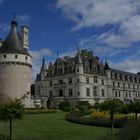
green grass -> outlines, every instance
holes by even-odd
[[[106,135],[110,132],[110,129],[109,128],[99,127],[90,126],[72,123],[65,120],[65,113],[61,112],[56,112],[58,113],[44,114],[33,114],[28,115],[26,114],[23,119],[23,120],[14,121],[13,124],[13,140],[98,140]],[[0,134],[3,134],[8,135],[9,131],[9,124],[4,122],[0,122]]]

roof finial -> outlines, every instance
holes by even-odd
[[[110,70],[110,66],[109,68],[107,57],[105,59],[105,70]]]
[[[45,71],[46,70],[45,59],[43,55],[42,64],[41,71]]]
[[[16,14],[17,13],[13,12],[13,20],[16,20]]]
[[[13,20],[12,18],[11,26],[17,26],[18,24],[16,20],[16,13],[13,13]]]
[[[59,56],[58,50],[57,53],[57,60]]]
[[[77,47],[77,53],[80,53],[80,49],[78,44]]]
[[[106,56],[105,58],[105,63],[109,62],[108,61],[108,58]]]

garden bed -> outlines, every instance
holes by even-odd
[[[107,127],[111,127],[111,122],[109,118],[93,118],[89,115],[81,115],[81,113],[76,112],[72,112],[66,115],[66,120],[69,121],[76,123],[84,124],[88,125],[99,126]],[[114,127],[116,128],[120,128],[124,126],[127,122],[127,119],[125,118],[116,118],[118,119],[114,119]]]

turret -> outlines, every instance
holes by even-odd
[[[42,61],[41,71],[46,71],[45,58],[43,58]]]
[[[112,98],[112,88],[111,77],[111,73],[110,68],[108,64],[107,59],[106,59],[104,68],[106,76],[107,76],[107,96],[110,98]]]
[[[83,65],[81,53],[79,48],[77,48],[77,53],[75,59],[75,73],[78,74],[83,74]]]
[[[18,23],[15,18],[11,21],[11,28],[9,33],[4,41],[2,41],[2,44],[0,48],[0,75],[4,75],[2,76],[0,76],[0,98],[3,100],[13,99],[17,98],[18,99],[22,97],[23,95],[27,94],[28,96],[29,97],[24,100],[25,107],[31,107],[30,92],[31,76],[32,58],[27,49],[25,49],[22,45],[22,40],[19,33],[18,32]]]
[[[40,73],[41,78],[40,76],[41,80],[45,80],[45,78],[47,74],[47,70],[45,62],[45,58],[42,59],[42,64],[40,72]]]
[[[104,67],[105,73],[108,79],[109,78],[110,80],[111,77],[110,68],[108,64],[107,59],[105,62],[105,66]]]

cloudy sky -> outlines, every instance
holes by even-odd
[[[68,55],[72,56],[75,55],[77,45],[82,49],[86,49],[93,50],[94,54],[100,57],[100,59],[104,61],[107,56],[109,63],[111,67],[118,69],[136,73],[136,72],[140,71],[140,0],[42,0],[38,1],[32,0],[0,0],[0,38],[4,39],[9,31],[9,24],[13,16],[13,13],[16,13],[16,17],[20,25],[25,25],[29,26],[30,30],[30,52],[34,58],[33,61],[33,78],[38,71],[39,73],[41,62],[43,55],[46,59],[46,65],[50,62],[55,60],[58,51],[60,56]]]

